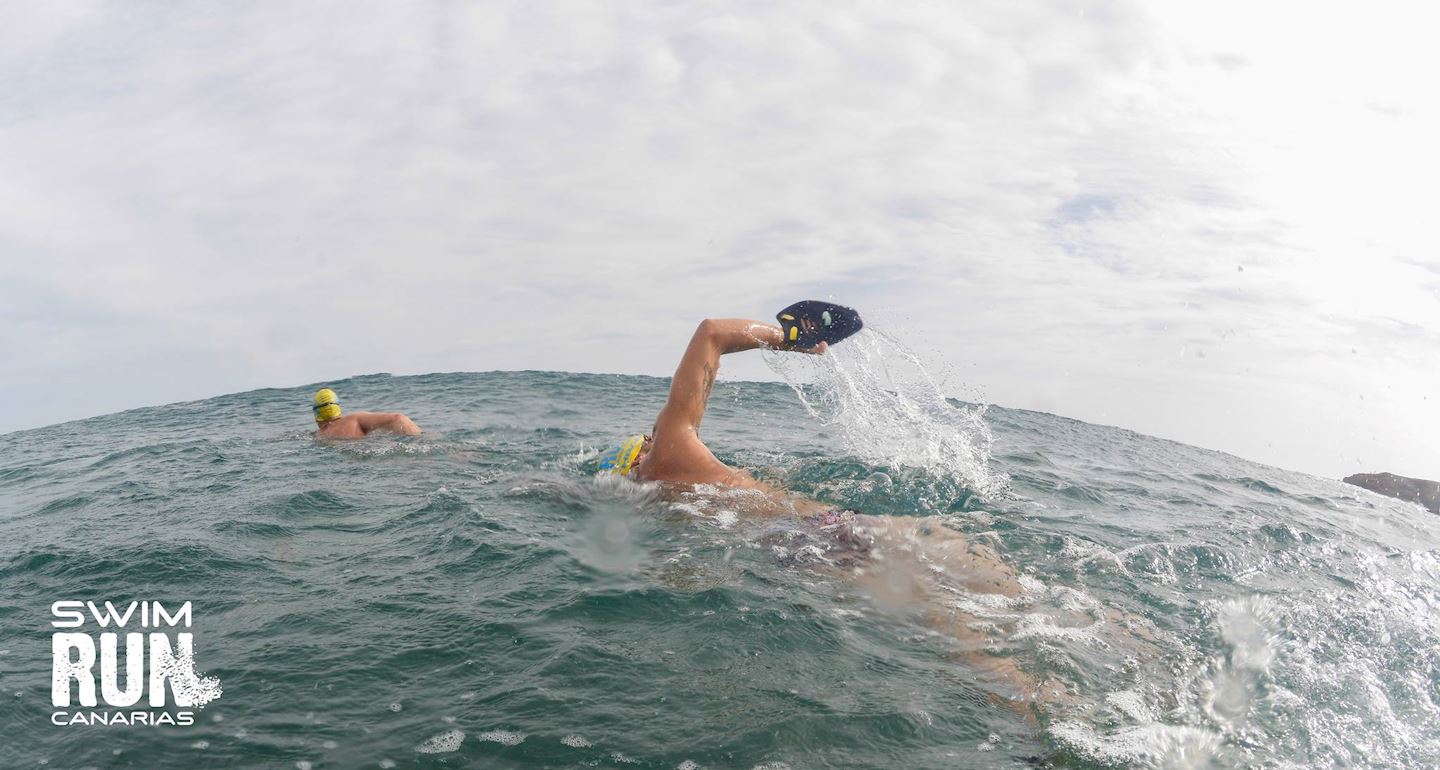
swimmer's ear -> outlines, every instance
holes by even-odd
[[[781,327],[785,343],[794,349],[818,353],[825,351],[819,346],[836,344],[861,330],[864,324],[856,310],[843,306],[818,300],[806,300],[790,305],[778,313],[776,317]]]

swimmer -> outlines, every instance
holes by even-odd
[[[317,427],[316,438],[341,439],[361,439],[373,432],[380,431],[403,435],[421,435],[421,429],[406,415],[396,412],[360,412],[344,415],[335,392],[327,387],[315,392],[312,410]]]
[[[651,434],[630,436],[600,458],[601,469],[640,481],[660,482],[668,492],[683,494],[699,485],[756,490],[770,503],[746,512],[752,515],[792,516],[824,541],[835,563],[848,567],[838,575],[855,583],[882,607],[919,610],[923,622],[957,641],[958,656],[978,674],[999,683],[1015,697],[1003,699],[1030,717],[1026,703],[1055,697],[1054,683],[1040,684],[1023,672],[1010,657],[991,654],[996,642],[981,619],[955,608],[955,590],[991,595],[1000,602],[1023,593],[1018,574],[989,547],[924,517],[864,515],[796,495],[719,460],[700,438],[700,429],[722,356],[757,348],[823,355],[829,347],[826,341],[809,348],[791,344],[779,327],[757,321],[737,319],[707,319],[697,327],[673,377],[667,401],[656,418]]]
[[[717,459],[700,438],[699,430],[718,371],[720,357],[726,354],[761,348],[823,354],[829,346],[823,341],[811,348],[799,348],[789,345],[778,327],[760,322],[737,319],[706,319],[696,329],[673,378],[668,399],[656,420],[651,434],[639,437],[632,436],[618,448],[622,452],[616,458],[623,466],[607,468],[642,481],[659,481],[693,485],[702,483],[733,487],[772,489],[745,471],[728,466]]]

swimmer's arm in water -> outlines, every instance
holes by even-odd
[[[823,342],[815,348],[797,348],[788,344],[780,328],[763,322],[743,319],[705,319],[697,328],[673,377],[668,399],[656,421],[653,448],[646,460],[648,474],[653,478],[681,479],[703,468],[724,468],[699,439],[698,432],[718,370],[720,357],[725,354],[761,348],[769,348],[819,354],[825,352],[827,345]]]
[[[404,435],[421,435],[421,429],[412,420],[402,413],[380,413],[362,412],[355,415],[358,425],[366,435],[375,430],[382,430]]]

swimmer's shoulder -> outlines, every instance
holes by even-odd
[[[315,431],[316,438],[340,439],[361,438],[366,434],[359,426],[358,417],[359,413],[351,413],[330,421]]]

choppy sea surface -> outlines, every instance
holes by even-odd
[[[919,517],[989,547],[1023,576],[1024,594],[1001,602],[951,586],[943,599],[879,597],[845,575],[851,569],[915,570],[903,548],[833,564],[819,547],[806,559],[802,524],[747,514],[742,501],[715,489],[678,496],[596,474],[595,455],[620,436],[647,429],[665,398],[668,379],[543,372],[371,376],[144,409],[0,436],[0,767],[609,768],[1424,768],[1440,766],[1440,517],[1358,488],[1144,435],[1044,414],[944,400],[917,364],[878,337],[860,337],[821,360],[766,354],[787,383],[718,383],[703,430],[719,457],[807,496],[876,516]],[[51,603],[62,600],[192,602],[195,667],[224,688],[189,727],[52,725]],[[309,397],[319,384],[335,387],[347,409],[405,410],[427,433],[326,444],[310,437]],[[1033,712],[1018,708],[930,618],[958,607],[984,635],[983,656],[1008,660],[1062,694]]]

